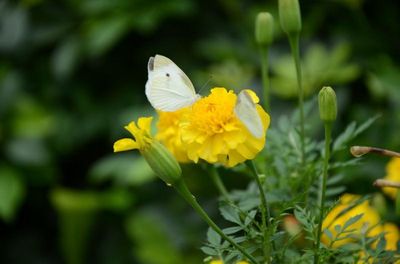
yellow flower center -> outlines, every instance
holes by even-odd
[[[235,125],[231,124],[237,122],[237,118],[235,116],[233,111],[236,101],[236,95],[231,91],[227,91],[223,88],[215,88],[209,96],[197,101],[193,106],[191,115],[190,120],[191,125],[199,131],[208,135],[218,134],[227,131],[231,131],[237,129]]]

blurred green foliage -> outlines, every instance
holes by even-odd
[[[147,73],[146,64],[149,57],[157,52],[170,57],[188,73],[198,90],[202,87],[207,90],[215,85],[235,89],[247,88],[260,89],[258,51],[253,39],[254,15],[260,11],[271,11],[278,26],[276,3],[261,1],[117,0],[62,0],[58,1],[34,0],[0,1],[0,225],[1,263],[86,263],[90,260],[99,263],[201,263],[203,256],[199,249],[205,239],[206,229],[179,198],[155,178],[141,158],[130,153],[116,157],[112,155],[112,142],[124,135],[122,126],[141,115],[153,114],[143,94]],[[352,120],[364,121],[380,112],[381,118],[355,142],[400,150],[400,103],[400,50],[399,5],[394,1],[337,0],[333,1],[301,1],[304,28],[301,41],[305,87],[310,98],[323,85],[332,85],[338,90],[340,121],[336,133],[344,129],[344,124]],[[294,96],[292,66],[287,58],[289,47],[280,29],[276,28],[276,40],[271,49],[271,68],[272,88],[275,92],[272,102],[272,122],[295,106],[295,100],[285,100]],[[384,175],[385,158],[367,158],[362,165],[347,169],[345,175],[348,191],[360,193],[375,191],[370,185],[373,179]],[[194,191],[209,211],[216,216],[216,205],[210,202],[217,194],[201,170],[188,166]],[[244,188],[247,180],[230,174],[226,179],[228,188]],[[169,210],[171,214],[149,213],[143,207],[150,207],[150,211]],[[320,131],[310,119],[309,130],[316,133]],[[347,151],[341,150],[341,161],[348,156]],[[179,230],[179,235],[170,233],[166,230]]]

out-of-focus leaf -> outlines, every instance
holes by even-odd
[[[59,228],[60,236],[59,241],[62,254],[67,264],[80,264],[85,263],[85,254],[97,211],[101,207],[101,203],[96,195],[91,192],[81,192],[63,189],[56,189],[51,194],[51,200],[58,214]]]
[[[87,26],[86,41],[86,50],[90,55],[95,56],[100,55],[108,50],[117,41],[126,33],[129,28],[129,17],[123,15],[121,16],[117,16],[106,19],[90,21]]]
[[[48,150],[44,144],[43,140],[34,138],[17,138],[8,141],[6,147],[6,153],[11,160],[18,164],[29,165],[43,165],[50,161],[50,154]]]
[[[373,66],[371,72],[367,76],[366,83],[370,91],[374,96],[374,98],[382,99],[383,98],[388,98],[395,102],[395,106],[397,106],[397,103],[400,99],[399,87],[400,79],[400,68],[392,62],[390,58],[383,57],[374,61]]]
[[[31,98],[26,96],[24,97],[20,97],[16,104],[15,109],[14,117],[12,125],[13,132],[14,136],[27,137],[33,137],[37,138],[46,136],[50,133],[54,125],[53,121],[53,117],[51,113],[50,113],[38,103]]]
[[[28,19],[26,10],[18,6],[12,6],[8,4],[3,2],[0,6],[0,50],[5,51],[12,51],[20,46],[25,39],[27,31]]]
[[[330,51],[320,44],[315,44],[310,47],[303,56],[302,65],[302,70],[303,86],[305,95],[311,95],[316,89],[320,89],[324,85],[331,85],[344,84],[353,80],[359,76],[360,70],[357,65],[347,62],[350,56],[350,45],[343,43],[334,47],[332,51]],[[296,73],[293,60],[290,54],[282,57],[277,61],[272,64],[272,70],[275,75],[271,79],[271,88],[274,93],[282,97],[288,98],[297,96],[297,82]]]
[[[23,200],[25,193],[25,187],[17,172],[9,168],[1,166],[0,169],[0,217],[7,222],[12,221],[16,213],[18,208]]]
[[[60,244],[65,260],[69,264],[77,264],[86,263],[85,256],[87,245],[95,218],[97,212],[103,209],[115,211],[119,211],[127,209],[132,202],[132,196],[128,191],[116,189],[104,192],[84,191],[78,191],[66,189],[55,189],[51,194],[51,200],[58,213],[60,228]]]
[[[55,51],[52,60],[53,69],[55,76],[61,79],[68,77],[73,71],[79,59],[80,45],[76,38],[71,38],[62,43]]]
[[[0,70],[0,116],[5,112],[10,109],[14,106],[16,101],[19,90],[20,90],[22,77],[20,73],[16,71],[8,71],[5,67]]]
[[[102,159],[97,162],[92,168],[89,174],[92,181],[96,183],[100,183],[109,180],[111,180],[117,184],[122,185],[130,185],[135,186],[143,184],[155,178],[155,176],[153,172],[144,159],[140,156],[135,156],[130,153],[119,153],[117,154],[113,154]]]
[[[185,263],[182,259],[181,254],[173,244],[172,239],[168,237],[167,233],[160,224],[160,220],[153,214],[143,212],[131,215],[126,222],[126,227],[128,235],[135,243],[133,251],[139,259],[141,263],[152,264],[181,264]]]

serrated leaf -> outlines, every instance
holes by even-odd
[[[237,212],[232,207],[228,206],[224,206],[219,208],[220,210],[221,215],[223,216],[225,220],[241,225],[242,225],[240,218]]]
[[[228,235],[233,234],[242,230],[244,229],[240,226],[234,226],[236,227],[231,227],[223,229],[224,234]]]
[[[347,220],[343,226],[343,230],[345,230],[352,225],[361,219],[361,217],[365,214],[359,214],[357,215],[352,217],[348,220]]]
[[[233,240],[237,243],[241,243],[248,240],[246,236],[241,236],[239,237],[234,237]]]
[[[209,243],[214,246],[219,246],[221,242],[221,236],[211,228],[209,228],[207,232],[207,238]]]
[[[253,221],[253,220],[257,212],[256,210],[252,210],[254,211],[250,211],[247,215],[244,223],[246,227],[247,226]]]
[[[204,246],[200,248],[202,249],[201,250],[207,255],[213,256],[217,256],[218,254],[218,252],[214,249],[209,247]]]
[[[330,241],[334,240],[333,239],[333,235],[332,232],[328,229],[326,227],[323,232],[327,235]]]

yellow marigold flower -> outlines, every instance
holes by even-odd
[[[151,128],[152,117],[140,117],[137,126],[135,122],[128,123],[130,124],[124,127],[131,133],[134,138],[124,138],[119,140],[114,143],[114,152],[117,152],[138,149],[149,165],[158,177],[159,177],[168,184],[172,185],[181,179],[181,169],[178,163],[171,153],[167,149],[166,147],[156,140],[152,138],[150,130]]]
[[[392,158],[389,162],[386,167],[386,174],[385,179],[388,180],[400,182],[400,158]],[[396,200],[396,197],[398,189],[396,188],[388,187],[384,187],[386,188],[382,188],[383,192],[391,198]]]
[[[356,236],[361,234],[362,229],[370,229],[367,234],[367,236],[372,237],[377,235],[383,231],[383,227],[379,224],[380,220],[380,216],[374,208],[370,206],[368,201],[365,201],[358,205],[352,208],[346,212],[344,214],[340,215],[343,211],[349,209],[352,203],[359,199],[360,197],[356,195],[348,194],[344,194],[340,199],[339,204],[334,207],[328,214],[324,220],[323,219],[322,229],[328,229],[332,233],[333,237],[336,237],[337,233],[334,226],[338,225],[343,226],[350,218],[360,214],[364,214],[359,220],[348,227],[347,230],[355,230],[351,233]],[[333,242],[332,247],[336,248],[349,243],[352,242],[352,238],[347,238]],[[320,240],[326,245],[330,245],[331,240],[329,238],[324,232]],[[348,233],[346,234],[341,234],[339,238],[346,236]]]
[[[190,161],[187,155],[187,153],[181,139],[181,131],[180,124],[190,112],[190,107],[187,107],[174,112],[164,112],[158,111],[159,119],[157,124],[157,128],[158,132],[156,135],[156,139],[161,141],[171,152],[179,162],[188,162]]]
[[[260,138],[255,138],[237,117],[234,112],[234,108],[236,104],[237,97],[232,90],[229,91],[224,88],[218,87],[212,89],[210,95],[201,99],[194,103],[186,121],[181,123],[182,133],[182,140],[187,152],[188,158],[196,163],[200,158],[210,163],[220,163],[228,167],[232,167],[246,160],[252,159],[263,149],[265,142],[265,134],[270,122],[270,118],[260,105],[256,105],[257,111],[263,124],[264,132],[264,136]],[[249,91],[254,102],[258,104],[258,98],[253,91]]]

